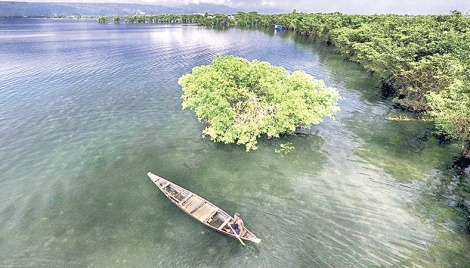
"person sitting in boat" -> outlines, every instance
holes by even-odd
[[[235,212],[233,221],[230,223],[233,229],[237,234],[242,235],[243,235],[244,231],[244,223],[242,219],[240,218],[240,214]]]

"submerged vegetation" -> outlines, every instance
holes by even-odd
[[[327,116],[333,116],[339,109],[337,103],[339,96],[335,89],[327,88],[321,80],[316,80],[308,74],[298,71],[290,73],[281,67],[275,67],[268,63],[255,60],[251,62],[242,58],[231,56],[218,56],[213,60],[213,64],[194,68],[191,74],[186,74],[178,80],[184,92],[183,99],[183,109],[188,107],[194,110],[199,120],[208,124],[202,134],[209,136],[212,140],[225,143],[235,143],[245,145],[247,151],[257,149],[258,138],[263,135],[270,137],[278,137],[282,134],[293,134],[298,127],[309,127],[313,124],[318,124]]]

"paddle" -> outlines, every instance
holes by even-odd
[[[243,246],[246,246],[244,242],[242,241],[240,237],[233,228],[231,224],[229,222],[228,224],[230,228],[234,233],[236,237]]]

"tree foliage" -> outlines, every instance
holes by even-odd
[[[299,71],[291,73],[280,67],[273,66],[267,62],[255,60],[251,62],[242,58],[231,56],[217,56],[212,64],[193,68],[192,73],[184,75],[178,80],[183,90],[183,108],[189,108],[194,110],[198,119],[207,124],[202,133],[217,142],[244,144],[247,151],[257,148],[258,138],[265,134],[269,137],[278,137],[282,134],[291,134],[299,127],[309,127],[313,124],[320,124],[324,117],[334,115],[339,109],[337,103],[339,96],[338,92],[334,89],[326,87],[322,80],[316,80],[306,73]]]
[[[206,26],[229,26],[234,24],[233,18],[230,17],[223,14],[218,14],[210,15],[207,13],[203,15],[199,14],[170,14],[148,15],[144,15],[124,16],[126,23],[152,23],[150,24],[159,23],[193,23]]]
[[[452,137],[456,139],[460,139],[464,141],[464,156],[470,159],[470,84],[455,84],[447,90],[450,91],[445,94],[432,92],[427,96],[430,102],[431,108],[431,114],[435,117],[435,122],[439,129]]]

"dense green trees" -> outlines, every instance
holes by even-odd
[[[431,107],[430,113],[434,116],[436,125],[444,132],[453,138],[462,140],[464,143],[464,156],[470,158],[470,84],[462,85],[456,84],[449,88],[448,88],[446,93],[439,92],[439,93],[432,92],[427,96]]]
[[[129,16],[125,16],[124,19],[126,23],[186,23],[190,22],[194,23],[198,22],[200,17],[203,17],[200,15],[188,15],[166,14],[162,14],[160,15],[141,15]]]
[[[201,25],[210,26],[230,26],[235,24],[232,18],[223,14],[217,14],[211,15],[207,14],[203,15],[199,14],[191,14],[187,15],[183,14],[162,14],[158,15],[144,15],[128,16],[124,17],[126,23],[193,23]]]
[[[247,151],[257,148],[257,139],[265,133],[268,137],[279,137],[279,135],[293,133],[297,127],[305,127],[322,122],[324,116],[333,116],[338,110],[337,101],[339,97],[338,93],[335,89],[327,88],[321,80],[317,80],[303,72],[298,71],[291,73],[280,67],[275,67],[268,63],[255,60],[251,62],[241,58],[230,56],[217,56],[211,65],[195,67],[191,74],[186,74],[178,80],[184,92],[183,99],[183,109],[188,107],[194,110],[199,120],[208,124],[202,134],[209,136],[212,140],[227,143],[245,144]]]

